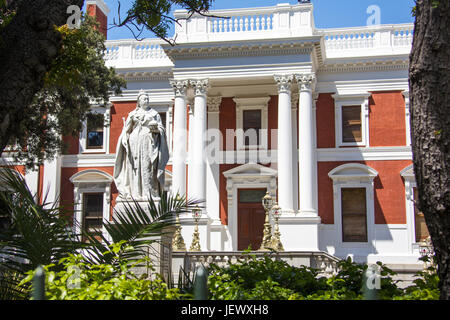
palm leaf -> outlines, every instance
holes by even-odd
[[[11,169],[6,168],[1,171],[0,178],[3,187],[0,193],[2,215],[7,216],[11,222],[9,228],[1,231],[0,238],[0,253],[5,261],[5,266],[9,269],[21,273],[33,270],[39,265],[46,265],[57,261],[68,254],[74,252],[81,247],[81,244],[74,241],[68,221],[59,214],[59,208],[47,203],[39,204],[36,200],[40,198],[40,194],[34,194],[29,190],[23,177]]]
[[[115,210],[112,221],[104,221],[103,225],[112,240],[111,242],[107,237],[101,236],[101,240],[96,239],[91,236],[87,235],[94,248],[89,257],[91,262],[100,263],[114,263],[115,257],[109,251],[110,244],[122,241],[134,249],[120,252],[121,257],[133,262],[149,254],[149,249],[151,245],[158,242],[160,237],[171,233],[170,227],[174,226],[176,213],[182,213],[191,211],[195,206],[199,206],[201,202],[196,200],[187,200],[186,197],[172,196],[165,191],[161,193],[158,203],[151,196],[145,206],[134,200],[124,202],[123,210]]]

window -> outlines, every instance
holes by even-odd
[[[243,110],[243,117],[244,143],[245,146],[259,146],[260,142],[260,137],[262,114],[261,110]]]
[[[262,204],[262,200],[263,198],[266,194],[266,189],[239,189],[238,194],[240,204],[241,203],[255,203]]]
[[[95,236],[99,235],[103,232],[102,221],[110,219],[111,189],[111,184],[114,178],[107,173],[96,169],[88,169],[74,174],[69,180],[74,184],[74,232],[79,235],[83,230]],[[108,236],[106,232],[104,236]]]
[[[104,142],[104,116],[101,114],[91,114],[93,113],[87,115],[87,132],[86,149],[102,149]]]
[[[248,98],[234,98],[233,100],[236,104],[236,134],[237,150],[248,150],[267,149],[268,143],[268,103],[271,97],[250,97]]]
[[[84,231],[94,236],[99,236],[102,232],[103,210],[103,201],[104,193],[83,193],[83,220],[82,227]]]
[[[374,188],[374,179],[378,176],[378,172],[372,168],[362,164],[354,163],[348,163],[337,167],[330,171],[328,175],[333,181],[333,196],[334,222],[336,225],[337,237],[336,242],[343,247],[350,248],[357,248],[371,251],[371,243],[375,237],[375,225]]]
[[[342,141],[345,143],[351,143],[362,142],[362,137],[361,106],[342,106]]]
[[[342,234],[343,242],[367,242],[367,221],[366,198],[366,188],[341,188],[341,201],[342,223]]]
[[[109,145],[109,115],[110,111],[109,107],[92,107],[90,112],[87,117],[83,126],[83,130],[80,134],[79,153],[108,153]]]
[[[414,197],[414,212],[415,234],[415,241],[418,242],[422,242],[426,240],[429,236],[429,232],[427,227],[423,213],[418,210],[417,205],[418,197],[418,193],[417,188],[413,187]]]
[[[370,94],[362,94],[360,95],[333,95],[335,102],[335,115],[336,147],[346,147],[350,146],[357,147],[369,147],[369,100]]]

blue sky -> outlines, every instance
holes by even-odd
[[[414,5],[414,0],[312,0],[314,7],[314,16],[316,28],[334,28],[360,26],[365,26],[370,15],[366,13],[368,6],[375,5],[380,8],[381,17],[381,24],[410,23],[415,22],[411,14],[411,10]],[[219,9],[225,9],[249,7],[258,7],[273,6],[279,3],[285,3],[296,4],[298,0],[217,0],[213,2],[212,10]],[[108,31],[108,39],[124,39],[133,37],[130,31],[126,27],[114,28]],[[117,4],[119,0],[104,0],[111,10],[107,22],[112,23],[113,17],[117,17]],[[125,14],[126,10],[134,0],[120,0],[122,14]],[[144,37],[154,38],[154,37],[149,31]],[[171,31],[170,35],[174,34]]]

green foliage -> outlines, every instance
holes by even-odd
[[[62,45],[59,53],[52,63],[50,71],[46,74],[43,88],[36,94],[31,104],[26,109],[26,116],[14,129],[10,143],[15,146],[15,160],[25,161],[27,167],[31,168],[47,159],[51,159],[57,154],[63,152],[67,146],[61,137],[71,135],[77,137],[93,103],[103,106],[108,102],[111,93],[119,94],[126,83],[124,79],[117,75],[114,69],[105,66],[104,55],[106,48],[104,44],[104,36],[94,28],[99,24],[91,17],[83,15],[80,29],[70,29],[65,25],[57,28],[62,37]]]
[[[240,299],[265,299],[263,293],[270,293],[270,299],[284,299],[294,298],[294,294],[306,296],[315,292],[326,289],[326,278],[322,277],[317,279],[318,271],[312,268],[304,267],[296,268],[281,260],[274,260],[270,256],[266,256],[262,259],[258,259],[254,256],[250,256],[248,259],[236,264],[232,264],[225,268],[221,268],[214,264],[210,265],[209,289],[212,294],[213,299],[225,299],[229,300]]]
[[[116,26],[121,27],[125,26],[133,33],[134,37],[138,39],[144,30],[146,29],[154,33],[157,37],[161,38],[170,43],[174,42],[168,39],[168,32],[173,24],[179,22],[170,15],[174,5],[187,10],[189,14],[197,13],[200,14],[205,14],[211,6],[212,0],[134,0],[132,7],[127,12],[126,17],[122,20],[120,16],[120,0],[119,3],[119,22],[113,21]]]
[[[416,279],[413,281],[414,285],[406,287],[404,295],[399,296],[393,298],[396,300],[437,300],[440,298],[439,283],[436,267],[432,264],[426,268],[426,270],[421,271],[416,274]],[[426,263],[430,263],[430,257],[425,256],[420,259]]]
[[[263,300],[267,299],[276,300],[360,300],[364,299],[363,286],[365,280],[364,275],[368,267],[366,264],[357,264],[349,258],[339,262],[337,266],[338,270],[336,274],[328,278],[319,275],[317,269],[306,267],[292,267],[283,261],[271,259],[269,255],[260,260],[251,255],[250,259],[224,267],[220,267],[214,264],[210,265],[210,275],[208,285],[211,299],[222,300],[250,300],[254,299]],[[423,273],[419,273],[420,278],[415,281],[415,286],[403,290],[399,288],[393,278],[397,274],[378,261],[377,266],[380,277],[380,287],[377,291],[377,299],[387,300],[398,299],[439,299],[439,293],[437,286],[437,276],[434,269]]]
[[[80,242],[81,235],[74,233],[67,214],[60,208],[48,203],[44,199],[41,205],[37,200],[42,196],[32,194],[28,188],[22,176],[12,169],[4,168],[0,172],[0,180],[3,187],[0,191],[0,215],[3,221],[8,221],[7,225],[1,224],[3,229],[0,233],[0,254],[3,260],[0,266],[0,298],[9,300],[18,299],[23,299],[28,288],[18,286],[25,274],[31,272],[39,265],[52,265],[52,271],[57,273],[64,265],[58,262],[65,258],[75,255],[80,249],[84,249],[83,263],[95,269],[94,265],[109,265],[113,268],[126,268],[123,263],[136,266],[143,263],[142,257],[148,255],[148,246],[156,241],[147,238],[164,235],[167,229],[173,225],[174,212],[187,212],[199,201],[187,201],[185,197],[175,198],[164,192],[158,204],[151,199],[146,210],[138,203],[126,203],[124,212],[116,212],[112,222],[105,221],[104,226],[115,243],[123,243],[120,247],[114,246],[109,240],[102,236],[103,242],[88,234],[83,235],[89,242]],[[145,265],[140,267],[149,267]]]
[[[45,198],[42,204],[36,202],[36,197],[28,188],[22,176],[12,169],[2,168],[0,175],[0,180],[3,186],[0,192],[0,215],[9,222],[7,227],[0,231],[0,254],[3,260],[0,269],[0,280],[3,289],[10,288],[3,293],[8,294],[10,299],[20,298],[22,290],[16,286],[26,272],[34,269],[39,265],[51,264],[83,247],[85,245],[73,239],[73,235],[68,220],[58,215],[59,211],[55,206],[45,203]]]
[[[104,264],[94,265],[86,262],[81,255],[71,255],[60,260],[57,265],[51,264],[44,267],[46,274],[46,298],[50,300],[175,300],[185,298],[185,295],[181,294],[178,289],[174,288],[170,289],[161,279],[157,277],[153,280],[148,279],[146,274],[138,278],[133,270],[140,262],[130,263],[127,259],[119,258],[118,263],[113,265],[109,264]],[[111,246],[110,254],[117,255],[120,251],[133,250],[124,241]],[[34,271],[30,271],[20,285],[30,284],[34,275]],[[148,263],[148,259],[143,259],[141,262]]]

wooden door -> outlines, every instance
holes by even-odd
[[[238,189],[238,251],[246,250],[250,245],[252,250],[256,250],[259,249],[262,242],[263,234],[263,229],[265,218],[265,212],[261,202],[266,192],[266,189]]]

